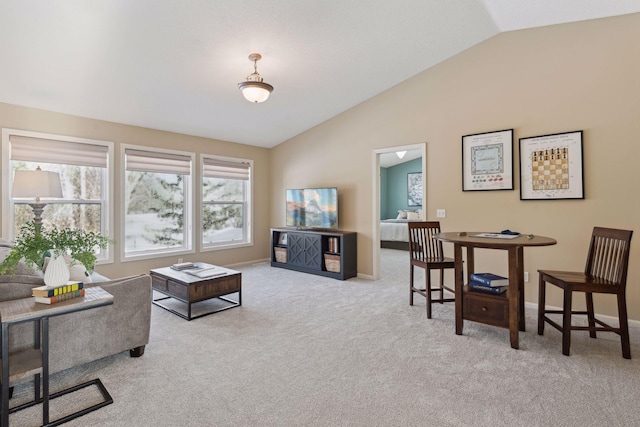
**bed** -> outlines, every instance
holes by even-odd
[[[422,221],[419,219],[416,220],[412,219],[386,219],[380,221],[380,247],[385,248],[407,250],[409,249],[408,240],[409,242],[408,231],[408,227],[407,223],[409,222]]]

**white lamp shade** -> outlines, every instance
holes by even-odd
[[[263,102],[267,100],[273,88],[272,86],[266,83],[260,82],[247,81],[238,84],[239,87],[243,94],[244,98],[253,103],[259,103]]]
[[[61,198],[62,196],[60,177],[58,173],[54,172],[38,170],[16,170],[14,176],[12,193],[12,197],[17,198],[35,198],[46,197]]]

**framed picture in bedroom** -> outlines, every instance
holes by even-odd
[[[583,148],[583,130],[578,131],[523,138],[519,138],[520,158],[520,200],[545,200],[584,199]]]
[[[416,172],[414,173],[408,173],[407,190],[408,197],[407,204],[409,206],[422,206],[423,191],[422,178],[422,172]]]
[[[462,136],[462,191],[513,190],[513,129]]]

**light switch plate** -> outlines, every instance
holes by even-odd
[[[440,218],[446,218],[446,210],[444,209],[437,209],[437,217]]]

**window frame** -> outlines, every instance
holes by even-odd
[[[183,151],[159,148],[150,146],[146,146],[126,144],[120,144],[120,164],[121,168],[120,201],[121,205],[120,212],[120,262],[129,262],[162,257],[169,257],[180,255],[192,254],[196,252],[194,242],[195,218],[194,197],[196,153],[192,152]],[[184,206],[185,230],[184,235],[186,242],[182,248],[173,249],[151,250],[132,255],[127,255],[125,242],[126,234],[126,222],[127,214],[124,208],[126,204],[125,198],[126,194],[126,150],[135,150],[153,153],[175,155],[189,157],[191,162],[189,178],[184,180],[185,186],[185,201]]]
[[[10,139],[11,135],[75,143],[95,145],[107,147],[107,166],[103,173],[103,185],[101,198],[101,234],[112,240],[114,239],[114,217],[113,212],[114,190],[114,142],[31,131],[2,128],[2,151],[1,155],[2,171],[1,177],[2,181],[2,237],[11,240],[15,238],[13,231],[15,204],[11,195],[11,188],[13,181],[13,177],[11,165],[11,144]],[[114,264],[114,244],[109,244],[104,254],[96,259],[96,265]],[[93,201],[87,202],[82,200],[64,199],[47,201],[47,204],[97,204]]]
[[[200,248],[200,252],[207,252],[253,246],[253,225],[254,217],[253,210],[254,164],[253,160],[248,159],[228,157],[209,154],[201,154],[199,161],[199,197],[200,201],[199,212],[200,216],[199,227],[199,233],[200,237],[199,242]],[[230,242],[204,244],[204,230],[202,218],[203,218],[205,205],[228,204],[241,204],[237,202],[205,202],[204,199],[205,159],[237,163],[249,164],[249,178],[245,186],[245,198],[244,203],[243,233],[244,239],[240,242],[228,243]]]

